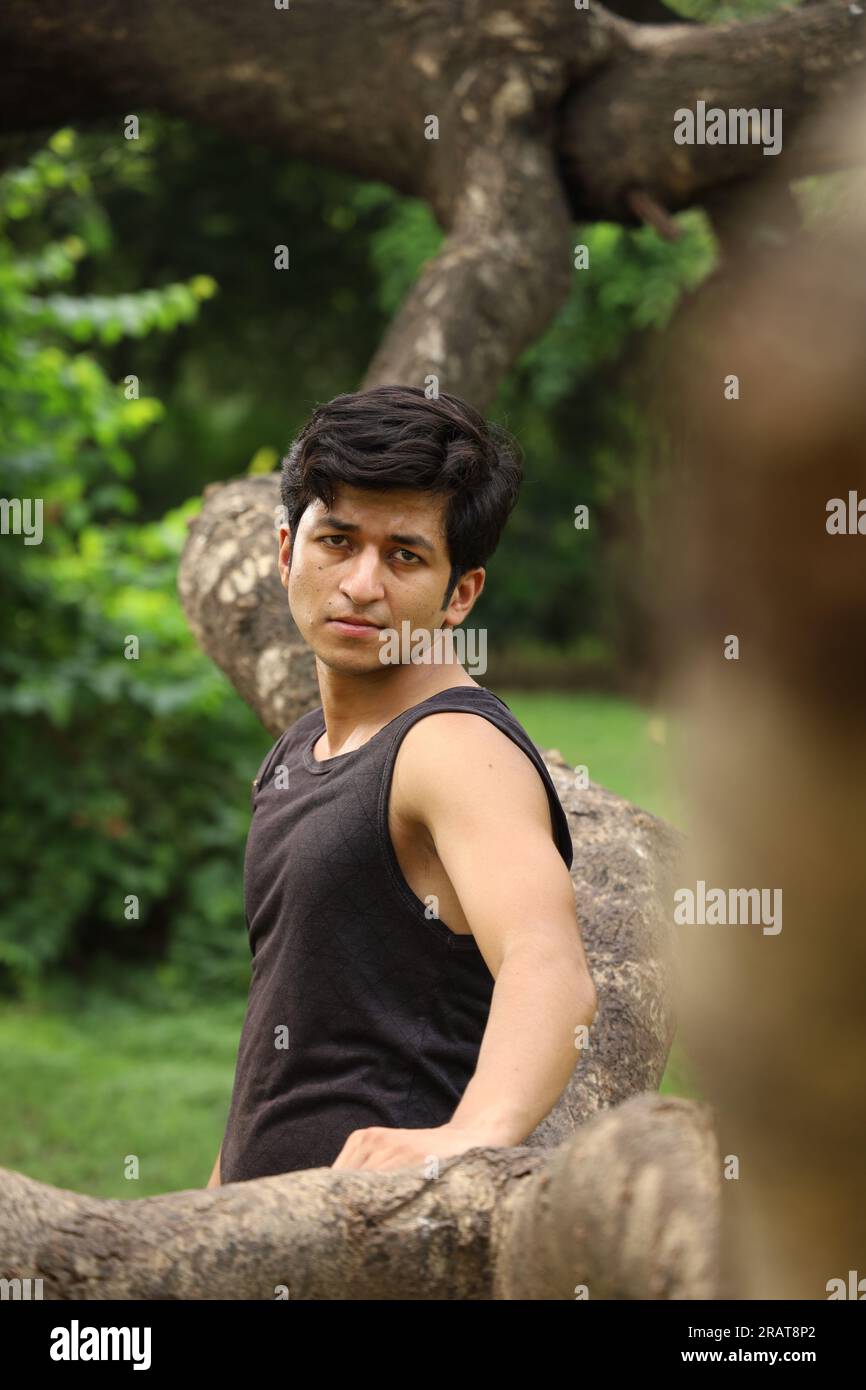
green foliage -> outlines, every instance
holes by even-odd
[[[575,270],[572,293],[549,331],[522,356],[534,399],[542,409],[550,407],[568,396],[591,373],[617,359],[631,336],[646,329],[664,330],[683,293],[699,284],[714,267],[716,257],[714,236],[703,213],[693,209],[676,217],[682,235],[675,243],[663,239],[651,229],[627,230],[615,224],[601,222],[580,229],[575,243],[588,247],[588,270]]]
[[[135,953],[172,941],[164,968],[167,981],[202,970],[206,982],[244,979],[246,947],[239,887],[249,776],[267,736],[191,639],[176,596],[176,571],[193,501],[150,524],[136,524],[135,464],[128,445],[164,415],[159,399],[131,394],[129,381],[111,381],[92,346],[179,328],[216,289],[209,277],[121,295],[77,296],[70,287],[78,264],[96,249],[80,234],[42,242],[26,223],[37,214],[46,221],[61,197],[84,209],[86,226],[102,227],[72,132],[62,131],[27,164],[0,177],[0,462],[5,500],[31,503],[29,537],[12,511],[0,543],[0,575],[6,600],[0,613],[0,733],[6,753],[7,795],[0,809],[0,891],[4,905],[0,952],[3,979],[23,989],[51,964],[81,962],[103,949]],[[124,915],[128,894],[140,898],[140,919]],[[128,659],[131,636],[139,641],[138,659]]]

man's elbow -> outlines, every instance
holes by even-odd
[[[576,1000],[580,1023],[588,1027],[594,1022],[598,1011],[598,1001],[597,992],[583,952],[574,955],[570,950],[566,952],[552,952],[549,957],[549,963],[558,978],[568,981],[569,995]]]
[[[206,1186],[208,1189],[221,1186],[221,1145],[209,1180]]]
[[[592,978],[587,971],[583,971],[580,978],[579,989],[582,1011],[585,1015],[585,1021],[590,1026],[594,1023],[598,1010],[598,1002],[597,993]]]
[[[578,957],[569,959],[572,973],[571,988],[578,1001],[581,1018],[581,1022],[589,1026],[594,1022],[598,1009],[598,998],[595,986],[585,955],[581,949]]]

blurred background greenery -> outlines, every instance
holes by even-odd
[[[35,140],[5,137],[0,184],[0,489],[4,497],[43,497],[45,530],[40,546],[6,535],[0,545],[0,719],[6,774],[0,809],[0,1042],[6,1062],[0,1081],[0,1164],[79,1191],[130,1197],[122,1155],[147,1155],[134,1196],[206,1183],[223,1132],[250,971],[241,890],[251,774],[274,741],[190,637],[175,590],[179,553],[207,482],[273,469],[316,402],[357,387],[387,322],[442,234],[424,203],[155,115],[143,122],[139,141],[121,139],[115,122]],[[490,667],[486,677],[542,747],[555,747],[599,782],[679,825],[683,815],[667,769],[668,721],[653,705],[654,657],[640,603],[654,568],[652,529],[644,524],[658,484],[657,452],[632,390],[631,364],[715,263],[715,243],[703,213],[684,213],[679,242],[603,223],[574,229],[590,249],[591,275],[574,274],[571,296],[543,338],[521,356],[489,413],[518,435],[526,454],[526,483],[472,620],[489,631]],[[675,1045],[663,1090],[695,1094],[686,1060]],[[290,243],[294,272],[274,288],[273,246]],[[803,181],[810,206],[830,201],[833,181]],[[574,531],[576,504],[590,505],[591,530]],[[137,635],[143,660],[122,659],[127,635]],[[141,917],[128,921],[123,905],[133,885]],[[107,1156],[106,1129],[123,1137]]]

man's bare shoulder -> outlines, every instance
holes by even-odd
[[[462,711],[438,711],[418,720],[403,737],[395,766],[395,787],[403,813],[425,819],[431,804],[464,802],[469,797],[479,809],[496,804],[501,797],[516,798],[529,809],[548,817],[547,796],[537,769],[524,750],[490,720],[480,714]]]
[[[454,746],[462,752],[473,747],[485,752],[501,751],[503,757],[510,749],[518,757],[525,757],[512,739],[483,714],[466,711],[435,711],[416,721],[403,737],[400,749],[407,748],[419,757],[432,751],[441,753]]]

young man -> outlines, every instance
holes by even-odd
[[[245,905],[252,952],[252,978],[226,1132],[209,1186],[317,1166],[383,1170],[420,1165],[476,1147],[519,1145],[551,1109],[567,1084],[577,1058],[575,1031],[595,1018],[596,998],[578,927],[570,878],[572,847],[566,816],[538,750],[502,701],[478,684],[434,633],[464,623],[484,585],[485,569],[520,489],[521,463],[516,441],[453,395],[430,400],[416,387],[388,386],[339,397],[316,409],[283,462],[279,570],[295,625],[315,654],[322,706],[303,716],[276,741],[253,784],[253,813],[245,860]],[[385,636],[427,633],[429,661],[383,659]]]

